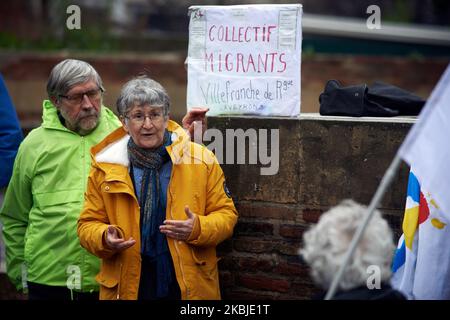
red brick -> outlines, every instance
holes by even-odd
[[[232,239],[228,239],[218,245],[217,247],[217,251],[219,256],[223,254],[230,253],[232,252]]]
[[[243,238],[243,237],[233,241],[233,246],[236,251],[244,252],[257,253],[267,253],[272,252],[275,243],[272,241],[257,240],[254,238]]]
[[[234,278],[232,274],[228,271],[221,271],[220,274],[220,284],[221,288],[226,288],[233,287],[234,285]]]
[[[317,223],[319,219],[322,212],[321,210],[313,209],[304,209],[302,213],[303,219],[306,222],[313,223]]]
[[[225,300],[275,300],[278,293],[271,293],[269,292],[265,294],[260,292],[252,292],[236,290],[230,291],[225,290],[222,298]]]
[[[310,299],[315,295],[321,292],[322,290],[314,285],[314,284],[311,279],[306,278],[304,282],[298,283],[300,282],[295,282],[291,284],[291,289],[288,293],[296,296],[300,298],[298,299]]]
[[[255,272],[262,271],[266,272],[272,270],[272,269],[274,265],[273,261],[272,261],[265,259],[250,257],[241,257],[237,259],[238,263],[239,270],[242,271],[250,271]]]
[[[299,213],[299,209],[295,206],[283,205],[275,205],[267,203],[263,203],[263,204],[255,202],[239,202],[237,205],[237,209],[241,217],[254,217],[264,219],[269,219],[290,220],[295,221],[296,217]]]
[[[279,232],[280,235],[284,237],[298,239],[302,239],[303,233],[305,229],[305,227],[298,225],[293,225],[283,224],[285,225],[280,225]]]
[[[237,259],[230,254],[221,258],[218,262],[218,266],[220,270],[237,270],[237,263],[233,260],[236,260]]]
[[[234,232],[235,235],[248,235],[252,236],[263,235],[273,235],[273,224],[269,223],[251,222],[249,222],[239,221],[236,226]]]
[[[249,257],[245,257],[233,256],[229,255],[229,256],[222,258],[219,262],[219,270],[238,271],[248,271],[255,272],[262,271],[266,272],[272,270],[275,263],[272,261],[267,259],[263,259],[257,256]]]
[[[279,242],[276,247],[278,252],[285,255],[289,255],[294,256],[298,255],[298,251],[301,245],[299,241],[298,242],[286,241],[282,241],[284,242]]]
[[[290,282],[286,280],[282,279],[278,279],[270,278],[262,276],[246,275],[240,275],[236,281],[236,285],[245,287],[250,289],[259,290],[263,290],[279,292],[287,292],[290,288]]]
[[[309,274],[309,269],[304,265],[300,263],[290,263],[283,261],[282,260],[275,268],[274,266],[273,273],[275,274],[279,274],[291,276],[308,276]]]

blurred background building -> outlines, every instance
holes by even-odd
[[[86,59],[97,67],[106,83],[107,93],[105,99],[107,105],[114,107],[117,94],[122,83],[134,75],[145,70],[160,80],[168,89],[174,101],[172,115],[177,121],[185,111],[186,75],[183,63],[187,53],[188,41],[188,7],[199,2],[184,0],[94,0],[17,0],[0,2],[0,70],[5,78],[14,100],[20,119],[32,126],[40,121],[41,101],[45,96],[45,81],[52,66],[63,58],[70,57]],[[350,84],[380,80],[402,87],[424,97],[428,96],[450,57],[450,2],[441,0],[364,0],[356,1],[304,0],[302,69],[302,112],[318,112],[318,97],[327,79],[335,78],[346,84]],[[81,29],[70,30],[66,27],[67,7],[73,3],[81,8]],[[366,21],[369,16],[366,12],[368,6],[374,4],[380,7],[382,29],[367,29]],[[228,0],[203,0],[202,5],[233,5],[241,2]],[[298,1],[274,1],[258,0],[245,3],[298,3]]]

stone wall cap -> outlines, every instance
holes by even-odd
[[[339,116],[323,116],[318,113],[304,113],[300,115],[299,120],[303,120],[326,121],[333,121],[356,122],[370,122],[405,123],[415,123],[417,119],[417,116],[406,116],[384,117],[361,117]]]
[[[397,123],[409,123],[413,124],[417,121],[417,116],[406,116],[384,117],[361,117],[339,116],[323,116],[318,113],[303,113],[298,117],[290,117],[268,116],[242,115],[218,115],[210,116],[207,118],[238,119],[271,119],[275,120],[296,121],[298,120],[303,121],[331,121],[354,122],[370,122]]]

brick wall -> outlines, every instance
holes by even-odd
[[[240,129],[260,128],[280,130],[280,164],[278,174],[270,176],[260,176],[259,165],[222,164],[228,184],[237,206],[240,217],[233,236],[219,247],[222,288],[224,299],[307,299],[317,292],[309,276],[309,270],[296,253],[301,245],[303,232],[320,217],[321,213],[347,197],[368,205],[384,173],[413,121],[411,118],[368,118],[322,117],[314,113],[297,120],[266,118],[255,119],[244,117],[219,117],[209,118],[209,127],[218,129],[225,134],[226,129]],[[399,237],[404,205],[408,171],[408,167],[403,163],[393,183],[388,189],[380,206],[395,233],[395,242]]]

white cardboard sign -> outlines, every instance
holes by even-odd
[[[208,115],[225,115],[236,114],[243,115],[280,116],[296,117],[300,114],[301,80],[300,76],[302,35],[301,30],[302,4],[292,4],[290,5],[248,5],[226,6],[193,6],[189,8],[190,17],[189,32],[187,105],[188,109],[199,106],[206,106],[210,108]]]

